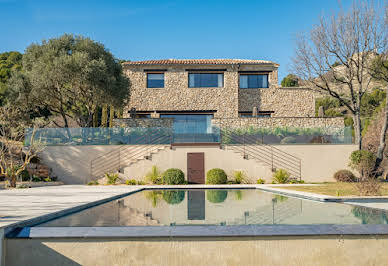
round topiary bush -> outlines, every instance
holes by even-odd
[[[183,201],[185,196],[185,192],[181,190],[182,191],[170,191],[166,190],[168,191],[163,191],[163,199],[169,204],[178,204]]]
[[[174,185],[179,184],[184,184],[185,182],[184,174],[181,169],[171,168],[169,169],[168,169],[163,173],[162,178],[164,184]]]
[[[357,180],[353,173],[351,171],[347,170],[343,169],[345,170],[340,170],[335,173],[334,175],[334,179],[338,182],[356,182]]]
[[[210,202],[215,203],[219,203],[224,202],[227,197],[228,193],[226,190],[208,190],[207,193],[207,200]]]
[[[208,171],[206,177],[206,184],[226,184],[227,182],[227,176],[224,170],[217,168],[215,168]]]

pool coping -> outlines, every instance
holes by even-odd
[[[131,227],[32,227],[38,224],[67,215],[142,191],[157,189],[163,190],[172,189],[257,189],[267,192],[275,193],[287,196],[323,202],[348,202],[364,200],[372,200],[377,198],[350,198],[329,196],[306,192],[294,191],[271,187],[264,185],[241,184],[239,185],[170,185],[166,186],[154,185],[140,186],[134,190],[84,204],[25,220],[3,227],[6,238],[32,238],[37,237],[41,238],[54,237],[60,238],[65,237],[108,237],[107,230],[111,237],[175,237],[196,236],[200,237],[211,236],[258,236],[271,235],[275,236],[300,235],[388,235],[388,225],[274,225],[261,225],[217,226],[213,225],[201,226],[179,226]],[[367,208],[375,209],[372,206]]]
[[[344,202],[342,203],[351,202],[355,202],[382,201],[388,201],[388,196],[346,196],[338,197],[321,194],[314,193],[294,190],[288,189],[281,189],[286,185],[279,185],[275,187],[272,185],[270,186],[261,186],[256,188],[264,191],[295,197],[312,200],[326,202]],[[306,186],[301,184],[297,186]]]
[[[249,237],[272,236],[310,236],[349,235],[388,235],[388,225],[383,225],[378,225],[236,225],[232,226],[210,225],[198,225],[192,226],[188,225],[176,226],[138,226],[116,227],[25,227],[14,230],[6,235],[6,238],[10,239],[19,238],[17,239],[56,238],[106,238],[110,239],[115,238],[121,239],[126,238],[155,238],[166,237],[171,238],[178,237]]]

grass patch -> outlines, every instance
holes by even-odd
[[[323,183],[316,186],[288,186],[281,187],[283,186],[277,186],[276,188],[306,192],[308,192],[325,195],[332,196],[359,196],[359,192],[354,183],[344,183],[339,182],[335,183]],[[380,190],[381,194],[375,196],[388,196],[388,183],[383,183]]]

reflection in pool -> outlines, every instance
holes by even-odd
[[[388,224],[388,212],[369,208],[337,203],[325,203],[283,196],[254,189],[236,190],[214,189],[204,190],[200,189],[186,190],[146,190],[97,206],[43,223],[37,226],[153,226],[198,225],[288,225],[315,224]]]

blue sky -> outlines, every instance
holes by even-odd
[[[42,1],[0,0],[0,18],[2,31],[0,39],[0,52],[15,50],[23,52],[29,44],[67,33],[81,34],[104,44],[117,58],[129,60],[172,58],[239,58],[271,60],[280,64],[279,79],[288,73],[296,35],[301,32],[309,31],[313,25],[317,23],[320,15],[328,15],[338,10],[340,5],[346,7],[351,4],[351,0],[305,0],[225,1],[124,1],[114,0],[108,1],[92,0]]]

